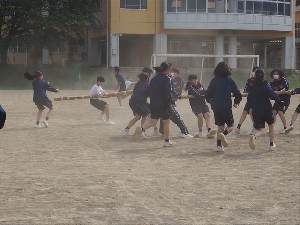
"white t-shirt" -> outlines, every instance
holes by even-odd
[[[125,81],[126,89],[128,89],[132,82],[128,80]]]
[[[99,86],[96,84],[91,88],[90,93],[90,97],[94,96],[95,95],[100,95],[106,92],[104,90],[101,86]]]

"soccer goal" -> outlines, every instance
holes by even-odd
[[[236,58],[237,60],[237,64],[238,68],[241,60],[242,59],[248,59],[248,61],[243,64],[247,64],[243,67],[249,69],[249,75],[251,75],[252,69],[254,66],[259,65],[259,55],[229,55],[197,54],[152,54],[151,59],[151,68],[155,67],[153,66],[158,66],[161,62],[166,61],[171,62],[173,67],[189,67],[198,68],[201,70],[200,75],[200,82],[202,82],[203,72],[204,69],[209,67],[210,68],[214,68],[215,64],[215,58],[220,58],[219,62],[220,61],[224,60],[225,62],[229,60],[228,59],[232,58]],[[194,66],[187,66],[189,65],[193,64],[192,65]],[[230,67],[230,62],[229,65]]]

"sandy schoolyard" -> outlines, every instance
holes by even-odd
[[[132,113],[128,105],[128,97],[124,101],[125,109],[116,109],[117,98],[106,99],[111,107],[111,119],[117,124],[108,126],[100,122],[98,111],[89,104],[89,100],[80,100],[53,102],[56,109],[49,121],[49,128],[34,128],[37,110],[32,100],[32,91],[0,91],[0,102],[7,113],[7,121],[4,129],[0,131],[0,225],[67,224],[153,225],[162,224],[172,225],[191,224],[300,224],[300,197],[299,117],[295,124],[295,129],[288,135],[278,134],[282,129],[281,121],[277,117],[276,130],[276,140],[277,148],[272,152],[268,150],[268,135],[258,138],[256,151],[249,150],[248,137],[252,127],[249,117],[241,128],[241,136],[229,135],[229,147],[225,149],[225,153],[216,153],[216,140],[203,138],[183,139],[180,135],[179,129],[172,123],[171,127],[172,139],[178,143],[174,148],[163,148],[163,138],[151,137],[146,140],[140,139],[135,143],[127,136],[122,135],[121,131],[132,117]],[[187,100],[180,100],[177,108],[192,135],[197,132],[197,121],[191,110]],[[52,93],[48,94],[51,99],[61,96],[88,95],[90,90],[70,91],[62,90],[59,94]],[[292,96],[292,103],[286,114],[288,123],[299,102],[299,95]],[[236,124],[245,105],[245,98],[239,107],[233,110]]]

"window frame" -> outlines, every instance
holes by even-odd
[[[148,1],[146,0],[137,0],[135,1],[139,1],[139,8],[128,8],[127,0],[120,0],[120,9],[127,10],[147,10],[148,5]],[[143,6],[143,1],[145,1],[144,5],[145,3],[144,9]]]

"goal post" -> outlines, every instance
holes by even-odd
[[[151,63],[150,67],[153,68],[154,66],[158,66],[161,62],[166,61],[167,61],[173,64],[173,67],[177,67],[176,63],[174,64],[170,58],[191,58],[198,59],[199,65],[197,68],[201,68],[200,78],[200,82],[202,82],[203,72],[205,60],[209,59],[210,58],[220,58],[220,60],[226,58],[248,59],[252,59],[251,66],[251,68],[249,64],[250,69],[249,73],[250,75],[255,64],[256,65],[260,65],[259,59],[259,55],[224,55],[204,54],[152,54],[151,59]]]

